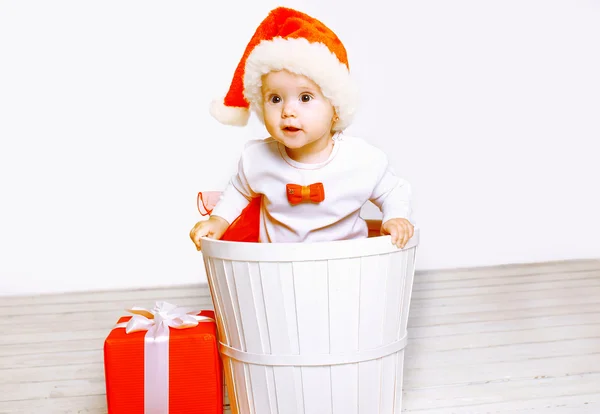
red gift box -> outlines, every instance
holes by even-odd
[[[217,331],[213,311],[190,312],[189,316],[196,315],[197,325],[189,327],[190,323],[178,329],[164,325],[167,338],[160,346],[168,346],[168,351],[163,354],[168,361],[159,361],[155,353],[149,352],[147,335],[153,334],[148,329],[164,320],[165,312],[158,312],[156,307],[154,312],[143,310],[137,312],[133,318],[140,318],[130,322],[131,316],[120,318],[118,323],[105,340],[104,349],[105,376],[108,414],[147,414],[151,413],[172,414],[223,414],[223,393],[222,368],[218,350]],[[162,372],[153,368],[159,364],[169,372],[162,378],[147,378],[146,369],[150,367],[150,372]],[[141,321],[147,325],[144,330],[127,333],[124,325]],[[168,399],[168,412],[164,412],[161,405],[153,405],[152,398]],[[173,305],[157,302],[157,307],[164,304],[173,307]],[[145,353],[152,356],[146,359]],[[169,384],[160,388],[160,384]]]

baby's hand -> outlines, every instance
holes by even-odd
[[[229,226],[229,223],[224,219],[218,216],[211,216],[208,220],[197,222],[190,232],[190,237],[196,246],[199,252],[201,249],[201,237],[206,237],[214,239],[220,239]]]
[[[414,226],[407,219],[401,218],[396,218],[388,220],[382,224],[381,231],[381,235],[391,235],[392,243],[400,248],[404,248],[409,239],[413,236],[414,232]]]

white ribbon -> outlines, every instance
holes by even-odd
[[[159,300],[151,311],[137,306],[126,310],[134,315],[129,321],[117,324],[114,328],[124,328],[127,334],[146,330],[144,350],[144,414],[164,414],[169,412],[169,328],[184,329],[197,326],[200,321],[213,321],[212,318],[197,315],[200,311],[179,307]]]

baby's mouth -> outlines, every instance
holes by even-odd
[[[296,132],[300,130],[300,128],[299,128],[288,126],[289,127],[284,127],[283,130],[290,132]]]

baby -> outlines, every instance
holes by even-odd
[[[367,223],[360,216],[361,207],[370,199],[383,213],[381,235],[391,235],[392,243],[402,249],[413,235],[414,229],[410,221],[410,185],[395,174],[389,164],[386,154],[361,139],[345,135],[341,132],[351,123],[357,100],[356,90],[351,80],[345,48],[335,34],[321,22],[303,13],[287,8],[277,8],[261,23],[250,41],[236,70],[229,91],[222,102],[213,102],[210,113],[223,124],[245,126],[252,108],[271,136],[267,139],[250,141],[244,148],[239,161],[237,174],[233,176],[208,220],[198,222],[191,230],[190,236],[197,249],[201,250],[201,237],[221,239],[233,223],[245,229],[255,229],[257,242],[314,242],[368,237]],[[255,205],[255,214],[248,213],[250,205]]]

